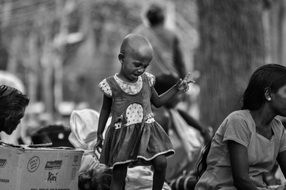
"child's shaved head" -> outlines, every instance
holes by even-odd
[[[153,51],[152,47],[150,43],[146,38],[141,35],[135,34],[128,34],[123,40],[120,50],[120,54],[123,54],[121,55],[125,56],[128,54],[130,54],[144,57],[152,59],[153,55]]]

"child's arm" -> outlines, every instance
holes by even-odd
[[[97,137],[97,141],[94,148],[100,153],[99,148],[102,148],[103,136],[103,132],[105,128],[108,118],[110,114],[112,102],[112,99],[109,97],[105,95],[104,94],[103,101],[100,113],[98,125]]]
[[[188,82],[185,80],[181,80],[180,78],[180,81],[179,81],[168,90],[159,96],[154,87],[152,87],[152,93],[151,102],[154,106],[159,107],[165,104],[166,103],[178,93],[181,92],[187,91],[188,89]]]
[[[166,103],[178,93],[181,92],[185,92],[187,91],[189,87],[188,83],[195,83],[191,74],[192,73],[187,73],[189,74],[186,74],[183,80],[181,79],[174,85],[168,90],[164,93],[159,96],[153,86],[152,89],[152,93],[151,102],[154,106],[159,107],[165,104]]]

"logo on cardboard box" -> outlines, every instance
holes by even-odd
[[[57,177],[58,173],[54,173],[50,172],[49,171],[47,181],[51,183],[53,182],[57,182]]]
[[[62,160],[56,160],[52,161],[47,161],[46,166],[45,164],[45,169],[49,170],[56,169],[60,169],[62,165]]]
[[[0,167],[4,167],[6,165],[7,161],[6,159],[0,159]]]
[[[27,166],[27,170],[32,173],[33,172],[35,172],[38,168],[40,164],[40,158],[37,156],[35,156],[31,158],[28,162]]]

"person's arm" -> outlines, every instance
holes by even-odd
[[[151,87],[152,93],[151,102],[155,107],[159,107],[163,105],[172,98],[178,93],[184,91],[188,89],[188,85],[186,81],[180,80],[168,90],[160,95],[159,95],[153,86]]]
[[[189,125],[195,128],[201,132],[202,134],[204,130],[204,127],[201,126],[198,121],[197,121],[189,114],[185,111],[180,109],[177,109],[177,110],[179,113]]]
[[[206,144],[211,138],[210,133],[209,135],[208,129],[204,127],[195,119],[189,114],[185,111],[180,109],[177,109],[177,110],[179,113],[189,125],[193,127],[199,131],[200,131],[200,132],[203,137],[205,141]]]
[[[103,147],[102,146],[103,136],[102,136],[109,116],[111,111],[112,99],[109,97],[105,95],[104,94],[103,101],[100,113],[98,125],[97,138],[97,143],[95,145],[95,150],[96,148],[99,152],[99,148]]]
[[[258,190],[254,184],[252,182],[249,176],[249,168],[248,155],[247,148],[244,146],[234,141],[230,140],[229,140],[227,144],[228,144],[228,148],[230,157],[230,161],[232,170],[232,173],[234,185],[238,190]]]

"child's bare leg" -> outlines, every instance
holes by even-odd
[[[152,163],[154,170],[153,181],[153,185],[152,190],[161,190],[163,186],[165,179],[166,170],[167,164],[167,160],[165,156],[163,155],[161,155],[157,157],[152,161]]]
[[[112,175],[112,179],[111,183],[110,190],[124,190],[125,184],[125,180],[127,172],[127,165],[123,164],[125,165],[118,165],[114,166]]]

